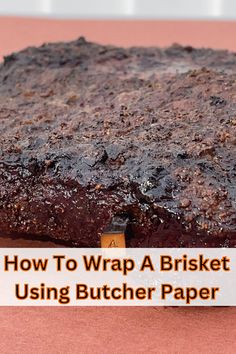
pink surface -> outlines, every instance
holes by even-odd
[[[0,353],[107,353],[111,354],[136,353],[215,353],[236,353],[236,308],[83,308],[0,308],[0,328],[1,332],[0,347]],[[165,46],[175,42],[197,46],[206,46],[236,50],[236,42],[234,36],[236,28],[236,23],[230,22],[169,22],[121,21],[117,22],[105,21],[58,21],[23,19],[0,18],[0,57],[30,45],[38,45],[46,41],[69,40],[84,35],[90,40],[106,43],[122,45],[158,45]],[[15,246],[16,242],[9,239],[0,239],[0,247],[9,246]],[[24,241],[20,240],[17,246],[43,246],[38,242]],[[53,242],[46,245],[53,248]]]
[[[73,354],[78,353],[112,354],[153,353],[168,354],[177,353],[193,353],[232,354],[236,352],[236,330],[235,326],[236,314],[236,308],[143,308],[64,308],[2,308],[0,314],[1,346],[1,353],[61,353]]]
[[[105,21],[47,20],[32,19],[12,18],[0,18],[0,55],[5,55],[15,50],[19,50],[28,45],[38,45],[48,41],[70,40],[77,38],[82,35],[93,41],[97,41],[101,43],[107,43],[127,46],[134,45],[156,45],[165,46],[177,42],[185,45],[190,44],[196,46],[206,46],[216,48],[225,48],[236,51],[236,43],[234,34],[236,30],[236,22],[179,21]]]

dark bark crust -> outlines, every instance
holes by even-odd
[[[130,48],[126,49],[89,43],[81,39],[68,43],[47,44],[37,48],[29,48],[6,57],[0,69],[0,232],[11,235],[22,234],[43,237],[47,236],[79,246],[99,246],[100,235],[116,214],[129,218],[127,241],[129,247],[166,247],[219,246],[236,247],[236,57],[234,53],[174,45],[168,49],[152,48]]]

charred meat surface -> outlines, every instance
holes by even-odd
[[[99,247],[101,233],[107,228],[114,216],[128,218],[127,245],[135,247],[190,247],[195,246],[236,247],[236,57],[234,53],[174,45],[166,49],[154,48],[121,48],[90,43],[81,38],[69,43],[45,44],[38,48],[31,47],[6,57],[0,68],[0,233],[8,235],[26,234],[35,237],[48,237],[78,246]]]

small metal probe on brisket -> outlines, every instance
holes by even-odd
[[[122,216],[118,215],[113,217],[111,222],[106,228],[102,234],[101,237],[101,247],[104,248],[125,248],[126,246],[125,238],[126,234],[127,225],[129,220],[126,216]]]

